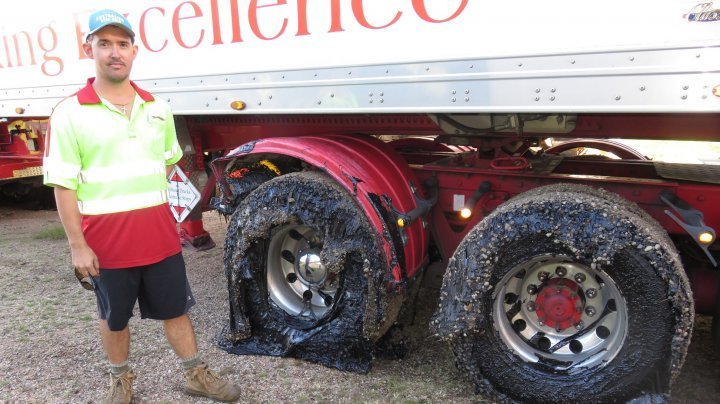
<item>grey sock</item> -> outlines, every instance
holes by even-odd
[[[113,376],[118,376],[123,373],[129,370],[128,360],[125,361],[119,364],[115,364],[111,363],[109,364],[110,368],[110,371]]]
[[[184,370],[186,370],[194,368],[198,366],[203,363],[203,362],[200,357],[199,353],[191,357],[184,359],[181,358],[182,363]]]

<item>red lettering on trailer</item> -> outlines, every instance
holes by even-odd
[[[339,0],[331,0],[331,29],[327,32],[340,32],[345,30],[341,27],[340,6]]]
[[[153,49],[148,42],[146,32],[146,18],[148,13],[153,10],[157,10],[165,17],[165,9],[158,7],[151,7],[144,11],[141,16],[139,24],[139,36],[141,41],[146,49],[152,52],[159,52],[165,49],[168,43],[167,39],[164,40],[161,47],[158,49]]]
[[[26,47],[25,47],[28,51],[30,58],[30,64],[36,64],[34,50],[33,51],[32,41],[29,34],[25,31],[21,31],[11,36],[15,47],[16,61],[18,67],[23,66],[23,61],[21,53],[21,47],[18,38],[22,33],[26,41]],[[7,37],[4,37],[3,39],[6,46],[6,52],[8,63],[8,67],[12,67],[12,63],[10,59],[9,48],[7,45]]]
[[[209,4],[192,1],[179,2],[172,10],[155,5],[151,5],[135,14],[139,19],[133,21],[141,46],[154,54],[165,51],[172,46],[171,41],[181,48],[191,49],[203,46],[214,46],[227,44],[223,39],[223,29],[229,29],[232,35],[230,43],[243,42],[239,0],[227,0],[227,4],[216,0],[210,0]],[[62,56],[52,54],[63,39],[56,28],[49,24],[38,29],[34,37],[32,31],[22,30],[14,33],[2,34],[0,54],[0,69],[11,68],[25,68],[38,65],[38,50],[42,51],[41,73],[46,76],[57,76],[63,73],[65,64]],[[262,16],[261,9],[284,6],[285,10],[291,10],[287,0],[251,0],[247,5],[247,27],[257,39],[265,41],[276,40],[286,35],[292,17],[297,23],[295,36],[307,36],[312,34],[308,12],[308,0],[295,0],[295,16],[288,14],[280,17]],[[366,15],[370,5],[362,0],[348,0],[356,24],[355,29],[361,28],[373,30],[387,29],[397,24],[403,17],[407,18],[411,13],[390,5],[386,10],[373,8],[373,16]],[[411,0],[412,10],[419,20],[434,24],[446,23],[459,17],[467,8],[470,0],[458,0],[457,7],[443,4],[442,13],[438,8],[428,10],[429,0]],[[329,8],[327,33],[338,33],[346,31],[342,18],[342,7],[349,5],[339,0],[325,0]],[[73,13],[77,46],[77,60],[88,59],[82,49],[86,34],[83,27],[89,11]],[[207,29],[212,30],[212,41],[206,40],[205,35]],[[219,7],[222,3],[229,7],[229,13]],[[165,33],[168,29],[172,30],[172,35]],[[386,6],[392,3],[382,2]]]
[[[62,72],[64,65],[60,57],[49,55],[56,49],[58,42],[58,38],[55,29],[49,24],[38,29],[37,34],[33,36],[29,31],[20,31],[15,33],[3,35],[2,42],[5,57],[4,61],[0,61],[0,69],[7,68],[19,68],[33,66],[37,65],[36,52],[36,48],[42,51],[42,61],[40,68],[43,74],[49,76],[55,76]],[[56,68],[53,69],[51,63],[55,64]]]
[[[242,38],[241,33],[239,15],[239,7],[237,2],[230,0],[231,8],[231,12],[232,28],[233,36],[232,43],[242,42]]]
[[[211,0],[211,16],[212,20],[213,40],[213,45],[223,44],[222,40],[220,26],[219,12],[217,0]]]
[[[251,0],[248,11],[248,19],[251,29],[255,35],[257,37],[264,40],[272,40],[281,36],[286,30],[288,23],[288,19],[284,18],[280,29],[276,35],[268,37],[263,34],[260,29],[258,19],[258,9],[278,6],[287,4],[285,0],[278,0],[273,4],[258,5],[258,0]]]
[[[298,0],[297,3],[298,10],[297,11],[297,27],[298,25],[296,36],[309,35],[307,24],[307,0]]]
[[[388,23],[384,25],[380,26],[374,26],[369,23],[365,15],[365,11],[363,5],[363,0],[352,0],[352,9],[356,19],[362,26],[371,29],[383,29],[388,27],[394,24],[399,20],[402,15],[402,11],[397,11],[395,17]]]
[[[85,33],[82,31],[81,16],[84,16],[84,14],[73,13],[73,17],[75,28],[75,32],[77,44],[78,56],[78,60],[87,59],[89,58],[85,53],[82,46],[85,41]]]
[[[413,6],[418,16],[422,19],[428,22],[435,23],[442,23],[450,21],[456,18],[464,11],[468,4],[468,0],[462,0],[461,3],[455,13],[448,17],[447,18],[438,20],[430,16],[428,12],[425,4],[426,0],[412,0]]]
[[[57,33],[50,25],[43,27],[38,31],[37,40],[39,48],[44,51],[43,56],[44,61],[41,65],[41,71],[47,76],[55,76],[63,72],[64,64],[61,58],[56,56],[49,56],[48,53],[52,51],[57,47],[58,41]],[[52,44],[47,48],[43,39],[49,36],[43,34],[44,32],[49,34]],[[57,69],[54,73],[50,71],[50,67],[48,64],[55,61]]]
[[[194,48],[201,44],[204,37],[205,29],[200,29],[197,41],[192,45],[187,45],[182,36],[180,30],[180,20],[188,20],[204,16],[201,9],[195,2],[187,1],[178,5],[173,14],[172,27],[174,36],[177,42],[181,47],[189,49]],[[193,14],[188,16],[181,16],[182,8],[186,5],[190,5],[192,8]]]

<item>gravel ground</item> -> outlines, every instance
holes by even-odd
[[[106,363],[97,331],[94,295],[79,287],[70,267],[69,248],[60,230],[59,220],[55,211],[28,211],[0,205],[0,393],[0,402],[96,402],[104,393],[108,380]],[[213,212],[205,213],[205,226],[219,246],[206,252],[185,251],[188,273],[197,302],[191,313],[202,355],[220,373],[242,385],[245,390],[241,401],[250,402],[450,402],[465,403],[486,401],[474,394],[471,384],[454,366],[451,352],[444,344],[427,337],[426,325],[438,291],[429,287],[421,289],[415,324],[407,332],[414,348],[404,360],[376,359],[368,375],[351,374],[294,359],[229,355],[215,346],[212,340],[225,322],[227,313],[227,296],[221,256],[226,221]],[[135,402],[171,402],[176,403],[205,402],[184,395],[180,365],[164,338],[161,323],[133,318],[130,323],[133,334],[130,361],[138,377],[134,384]],[[712,346],[709,335],[710,319],[699,315],[688,360],[673,392],[673,402],[682,403],[720,402],[720,354]]]

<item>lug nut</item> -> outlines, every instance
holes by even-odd
[[[527,286],[527,293],[529,293],[531,295],[535,295],[538,291],[537,285],[531,284]]]
[[[320,290],[318,290],[318,294],[320,295],[323,300],[323,301],[326,306],[326,307],[330,307],[333,303],[333,297],[327,294]]]
[[[297,275],[294,273],[291,273],[287,274],[286,278],[289,283],[293,283],[297,281]]]
[[[575,326],[576,329],[578,330],[582,330],[584,327],[584,323],[582,320],[578,322]]]
[[[596,309],[592,306],[587,306],[585,309],[586,314],[591,317],[593,317],[596,313]]]
[[[597,290],[594,288],[590,288],[586,290],[585,293],[588,298],[593,298],[597,296]]]
[[[303,301],[306,302],[311,300],[313,296],[313,295],[312,291],[308,290],[305,290],[303,293]]]
[[[527,310],[533,312],[531,311],[535,311],[536,307],[535,302],[533,301],[531,301],[527,303]]]
[[[583,283],[586,279],[586,276],[582,273],[577,273],[574,277],[575,281],[579,283]]]
[[[543,272],[539,272],[537,276],[539,281],[544,282],[548,279],[549,273],[544,271]]]
[[[567,274],[567,270],[566,268],[562,266],[558,266],[555,271],[555,272],[558,276],[563,277]]]

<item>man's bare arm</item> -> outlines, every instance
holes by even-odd
[[[95,276],[99,275],[99,265],[97,257],[87,243],[82,231],[81,225],[82,217],[78,208],[77,201],[77,192],[67,188],[56,186],[54,191],[58,213],[66,233],[71,250],[72,256],[72,265],[84,276]]]

